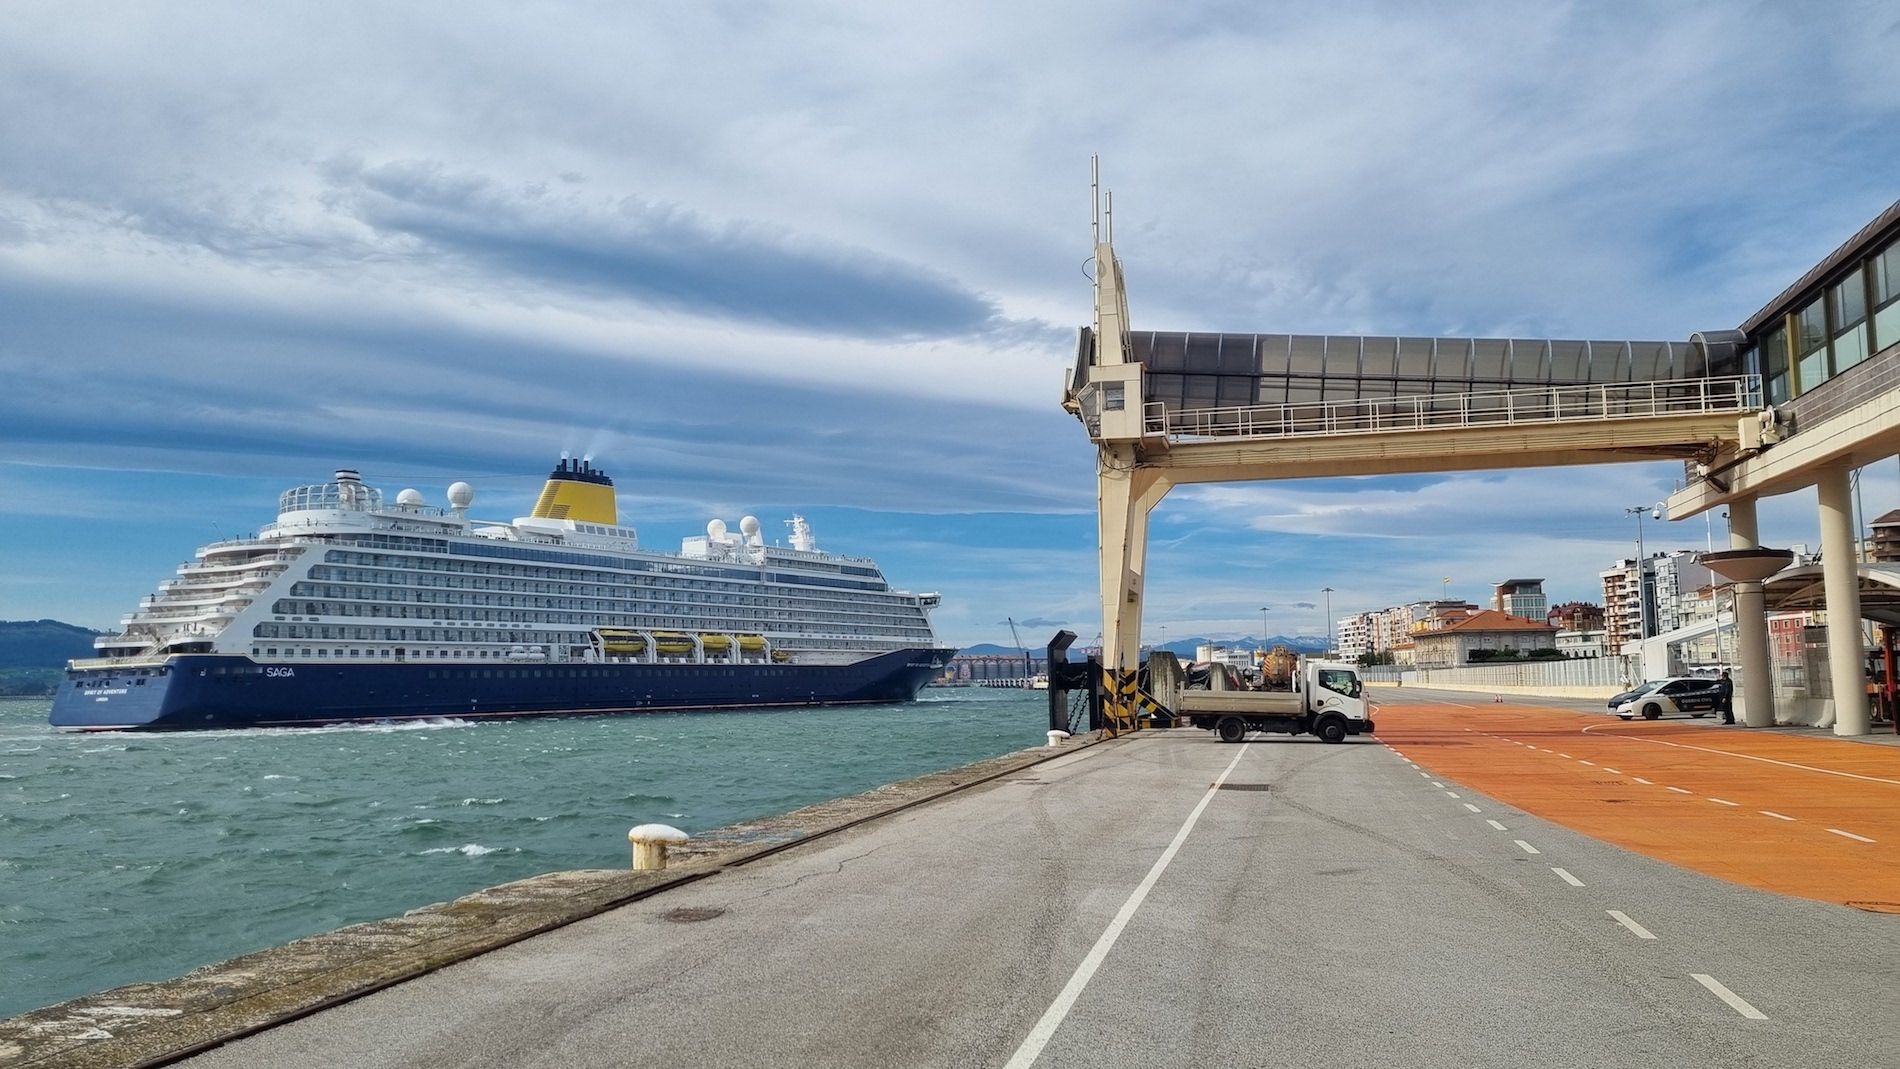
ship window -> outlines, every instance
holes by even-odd
[[[328,650],[320,648],[316,652],[316,656],[321,657],[328,657]]]

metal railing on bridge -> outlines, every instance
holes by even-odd
[[[1759,375],[1732,376],[1640,382],[1529,386],[1455,394],[1436,394],[1176,410],[1157,400],[1143,407],[1144,431],[1176,441],[1235,437],[1264,439],[1428,430],[1484,426],[1590,422],[1690,414],[1746,413],[1763,407]]]

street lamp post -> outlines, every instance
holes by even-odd
[[[1637,528],[1636,593],[1639,611],[1638,642],[1650,636],[1650,621],[1644,580],[1647,572],[1646,553],[1643,540],[1642,523],[1644,514],[1649,513],[1653,519],[1662,520],[1663,508],[1661,503],[1626,507],[1624,513],[1636,516]]]
[[[1330,608],[1330,595],[1335,589],[1328,586],[1321,589],[1324,599],[1327,652],[1330,656],[1335,647],[1334,638],[1334,624]]]

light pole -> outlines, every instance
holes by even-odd
[[[1330,595],[1335,589],[1328,586],[1322,588],[1321,592],[1324,596],[1327,654],[1331,654],[1334,648],[1334,625],[1330,608]]]
[[[1636,593],[1639,611],[1638,641],[1648,638],[1650,627],[1648,604],[1644,582],[1647,568],[1642,529],[1643,514],[1649,513],[1653,519],[1661,520],[1664,508],[1660,502],[1652,506],[1637,506],[1625,507],[1625,513],[1636,516],[1637,528]]]
[[[1262,606],[1259,611],[1262,613],[1263,627],[1260,643],[1260,648],[1265,651],[1269,633],[1268,629],[1267,616],[1270,607]]]

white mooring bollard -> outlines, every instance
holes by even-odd
[[[636,870],[662,870],[666,867],[668,845],[688,843],[689,836],[678,829],[662,824],[644,824],[631,829],[627,836],[632,845],[632,867]]]
[[[1063,741],[1071,737],[1069,732],[1057,729],[1047,731],[1047,745],[1050,747],[1059,747]]]

